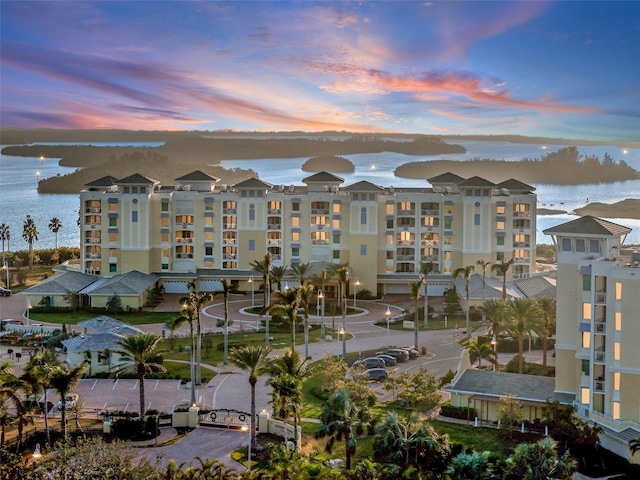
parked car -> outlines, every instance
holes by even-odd
[[[407,347],[409,348],[404,349],[408,351],[410,358],[410,359],[414,359],[420,356],[421,355],[419,351],[415,348],[411,347]]]
[[[393,356],[396,360],[398,362],[405,362],[409,360],[409,354],[406,350],[402,349],[389,349],[384,353],[391,356]]]
[[[65,409],[69,409],[74,408],[77,404],[78,399],[78,395],[74,393],[70,393],[72,394],[67,394],[65,397]],[[59,400],[57,404],[57,408],[61,411],[63,404],[61,400]]]
[[[352,364],[354,365],[352,366],[363,365],[367,368],[385,368],[386,364],[384,359],[376,357],[369,357],[362,360],[358,360]]]
[[[395,366],[397,362],[396,363],[396,359],[392,356],[384,354],[376,354],[375,356],[384,360],[386,365],[384,366]]]
[[[11,290],[4,287],[0,287],[0,295],[3,296],[9,296],[13,293],[12,292]]]
[[[387,378],[388,374],[384,368],[372,368],[364,371],[363,374],[364,378],[371,381],[381,381]]]

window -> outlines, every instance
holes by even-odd
[[[213,247],[205,247],[205,255],[208,256],[212,256],[213,254]]]
[[[359,194],[355,193],[353,193],[352,196],[352,200],[354,201],[358,201],[359,199]]]
[[[109,242],[117,242],[118,238],[118,234],[114,232],[110,232],[109,235]],[[167,236],[167,242],[168,240],[168,234],[166,234]]]
[[[449,261],[451,260],[452,253],[451,251],[447,251],[445,252],[444,253],[444,260]]]
[[[164,201],[161,205],[161,211],[164,212],[168,212],[169,210],[169,204],[165,202]]]
[[[292,227],[297,228],[301,227],[300,226],[300,217],[292,217],[291,219],[292,223]]]
[[[505,222],[503,221],[497,221],[496,224],[496,229],[499,230],[505,230]]]
[[[334,234],[332,237],[332,243],[335,244],[340,244],[340,235],[338,234]]]
[[[505,242],[505,237],[497,237],[496,241],[496,245],[503,246],[504,246]]]
[[[444,228],[448,230],[450,230],[452,227],[452,218],[448,217],[445,217],[444,224]]]
[[[298,202],[293,202],[292,205],[292,211],[296,211],[296,212],[300,210],[300,203]]]
[[[168,228],[170,227],[170,219],[167,217],[163,218],[161,218],[161,227]]]
[[[360,222],[362,225],[366,225],[367,221],[367,211],[365,207],[363,207],[361,208],[360,217]]]
[[[162,233],[161,236],[161,242],[166,243],[170,242],[169,241],[169,234],[167,233]]]
[[[335,214],[339,214],[341,209],[341,204],[339,203],[333,203],[333,213]]]
[[[583,291],[591,291],[591,275],[585,275],[587,274],[583,275],[583,283],[582,281],[583,286],[583,288],[582,286]]]
[[[613,375],[613,382],[614,390],[620,390],[620,386],[621,376],[620,372],[614,372]]]
[[[614,420],[619,420],[620,418],[620,402],[612,402],[612,416]]]
[[[590,364],[589,360],[582,360],[581,365],[582,374],[586,376],[589,376],[590,374]]]
[[[388,234],[387,236],[386,234],[386,244],[389,245],[393,245],[394,243],[394,238],[392,234]]]
[[[389,260],[393,260],[394,256],[394,252],[392,251],[387,251],[386,254],[386,259]]]
[[[169,249],[167,248],[162,248],[161,251],[161,255],[164,259],[165,258],[169,257]]]
[[[334,250],[333,253],[333,259],[336,260],[340,260],[340,251],[338,250]]]
[[[244,198],[248,197],[247,196],[247,191],[242,191],[241,193],[241,197]]]
[[[335,229],[340,229],[340,219],[338,218],[334,218],[332,221],[332,228]]]
[[[367,248],[366,244],[361,244],[360,247],[360,254],[361,256],[365,256],[367,253]]]
[[[167,263],[163,263],[161,266],[162,270],[168,270],[169,268],[169,264]]]
[[[621,357],[621,346],[620,342],[614,342],[614,360],[619,361]]]
[[[582,332],[582,348],[590,348],[590,343],[591,333],[589,332]]]
[[[138,192],[138,188],[137,186],[133,186],[132,188],[131,186],[131,193],[133,194],[137,194]]]
[[[615,330],[617,331],[621,331],[622,329],[622,313],[620,312],[615,312]]]
[[[598,240],[593,239],[591,240],[590,241],[590,245],[589,247],[590,253],[600,253],[600,249],[599,242]]]
[[[387,219],[386,224],[386,228],[389,229],[393,229],[394,227],[394,220],[392,219]]]
[[[300,242],[300,232],[292,232],[292,242]]]
[[[476,213],[475,215],[474,213],[474,225],[479,226],[481,224],[480,221],[480,214]]]
[[[576,239],[576,252],[585,252],[586,250],[586,244],[584,239]]]
[[[109,203],[109,212],[117,212],[118,208],[118,204],[116,203]]]
[[[138,222],[138,211],[132,211],[132,222]]]
[[[616,282],[615,285],[615,300],[622,300],[622,283],[618,282]]]
[[[588,388],[581,388],[581,403],[584,404],[589,404],[590,396],[590,389]]]
[[[213,217],[206,217],[205,216],[204,221],[205,226],[213,226]]]
[[[301,250],[297,247],[293,247],[291,250],[291,253],[292,257],[299,257],[300,255],[299,250]]]
[[[209,242],[213,241],[213,232],[209,231],[205,232],[204,233],[204,239]]]
[[[117,248],[109,248],[109,256],[113,258],[117,257]]]
[[[569,252],[572,250],[571,245],[571,239],[567,238],[562,238],[561,247],[562,245],[562,251],[566,251]]]
[[[504,215],[506,212],[506,206],[504,205],[497,205],[496,209],[496,213],[499,215]]]
[[[109,271],[110,273],[114,273],[117,272],[117,264],[113,263],[110,263],[109,266]]]
[[[590,303],[584,302],[583,305],[583,311],[582,318],[585,319],[591,319],[592,314],[591,311],[591,307],[592,307]]]
[[[117,218],[109,218],[109,226],[112,227],[116,227],[117,225]]]
[[[255,206],[254,204],[250,204],[249,207],[249,221],[255,221]]]

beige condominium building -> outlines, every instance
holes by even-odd
[[[557,250],[558,267],[557,276],[556,392],[575,394],[575,409],[581,417],[602,427],[601,441],[603,446],[625,458],[629,458],[629,440],[640,437],[640,255],[623,249],[624,240],[631,229],[596,217],[586,216],[548,229],[543,232],[553,237]],[[632,461],[640,462],[640,453]]]
[[[132,270],[161,275],[166,291],[185,292],[187,282],[197,278],[201,290],[207,290],[222,278],[232,279],[242,291],[251,289],[252,263],[270,251],[274,265],[349,263],[351,279],[359,278],[360,286],[374,293],[408,292],[407,282],[418,279],[422,263],[430,266],[430,291],[440,292],[450,284],[451,273],[460,266],[475,265],[478,260],[495,262],[515,258],[507,278],[522,278],[531,275],[535,259],[536,231],[536,189],[512,178],[497,185],[480,177],[464,178],[448,173],[429,179],[429,184],[412,188],[380,186],[364,181],[343,186],[343,179],[331,173],[320,172],[302,179],[302,185],[272,185],[255,178],[233,185],[220,185],[218,179],[197,170],[174,180],[174,185],[166,186],[153,179],[137,174],[124,178],[104,177],[89,183],[81,193],[81,263],[84,272],[106,277]]]

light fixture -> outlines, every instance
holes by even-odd
[[[42,455],[41,452],[40,445],[41,444],[37,443],[34,451],[32,457],[34,459],[40,459]]]

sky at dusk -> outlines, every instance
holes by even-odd
[[[450,1],[363,1],[359,2],[193,1],[1,1],[0,125],[4,127],[46,128],[117,128],[137,130],[212,130],[313,131],[334,130],[439,134],[514,134],[614,141],[640,141],[640,2]]]

